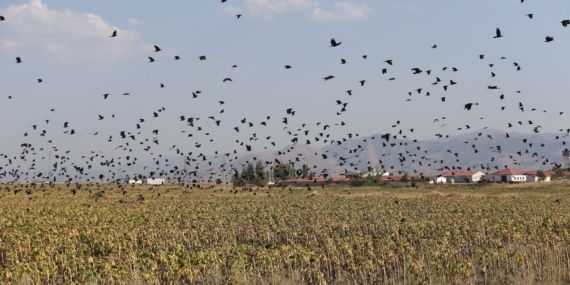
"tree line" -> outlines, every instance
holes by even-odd
[[[244,166],[240,174],[236,169],[232,179],[233,185],[237,187],[245,186],[247,184],[252,184],[260,186],[266,185],[270,179],[279,180],[286,180],[292,177],[313,177],[314,173],[310,171],[309,167],[304,163],[301,169],[297,169],[291,164],[278,164],[271,167],[270,171],[265,171],[264,165],[261,161],[257,161],[255,164],[251,162]]]

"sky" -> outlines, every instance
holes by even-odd
[[[419,1],[228,0],[174,1],[55,1],[43,0],[17,1],[5,0],[0,5],[0,72],[0,112],[3,133],[0,152],[2,160],[32,160],[42,169],[53,152],[77,162],[98,153],[106,159],[155,159],[162,156],[182,155],[215,157],[225,153],[279,150],[293,143],[321,147],[344,139],[387,133],[418,140],[435,139],[437,133],[452,136],[488,128],[509,132],[567,133],[570,83],[567,74],[570,26],[564,28],[560,21],[570,18],[570,2],[563,0],[536,1],[492,0],[470,1],[457,0]],[[341,45],[331,47],[332,37]],[[494,38],[499,27],[503,37]],[[18,158],[26,148],[27,158]],[[194,118],[193,126],[188,124],[188,118]],[[545,43],[547,35],[555,39]]]

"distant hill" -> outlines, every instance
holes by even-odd
[[[506,167],[513,167],[531,170],[549,170],[554,167],[563,165],[562,152],[566,147],[567,134],[559,134],[545,133],[527,134],[512,132],[508,134],[492,129],[485,129],[455,136],[442,137],[426,140],[411,140],[402,136],[383,133],[350,139],[339,144],[335,143],[318,148],[301,144],[295,144],[273,151],[256,151],[211,157],[206,161],[193,161],[187,167],[190,174],[186,176],[187,182],[194,179],[202,181],[224,179],[224,174],[229,181],[234,173],[240,173],[246,164],[262,161],[268,171],[272,165],[283,163],[292,164],[297,168],[301,168],[305,163],[317,177],[327,173],[331,177],[339,177],[342,173],[374,169],[399,174],[406,172],[415,175],[434,176],[452,170],[479,170],[485,173],[491,173]],[[156,172],[155,176],[166,178],[172,181],[180,179],[181,172],[184,168],[180,157],[172,157],[167,169],[163,169],[162,173]],[[147,176],[155,161],[140,162],[129,170],[129,173],[142,173]]]
[[[566,134],[525,134],[512,132],[508,134],[492,129],[485,129],[460,135],[419,141],[412,140],[396,135],[389,135],[388,141],[385,134],[380,134],[348,140],[339,145],[335,144],[317,148],[309,147],[305,145],[293,145],[274,152],[254,152],[243,155],[231,164],[240,171],[247,162],[263,161],[269,163],[292,163],[299,168],[305,163],[318,175],[326,171],[337,176],[341,173],[349,171],[358,171],[374,169],[398,173],[406,172],[425,175],[436,175],[451,170],[480,170],[486,173],[493,172],[506,167],[514,167],[532,170],[542,169],[546,170],[563,164],[562,150],[566,148],[565,142]]]

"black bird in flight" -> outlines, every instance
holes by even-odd
[[[0,21],[4,21],[5,19],[5,17],[4,16],[0,16]]]
[[[201,61],[206,60],[206,56],[204,55],[200,56],[199,58]]]
[[[154,46],[155,51],[153,52],[157,52],[161,51],[161,48],[159,46],[155,45]]]
[[[334,77],[333,75],[329,75],[323,78],[325,81],[335,78]]]
[[[342,42],[338,42],[333,38],[332,37],[330,41],[331,45],[330,47],[335,47],[340,45],[341,43]]]
[[[290,65],[285,65],[284,68],[286,69],[290,69],[293,67]]]
[[[564,20],[562,20],[561,23],[563,27],[568,27],[566,26],[570,25],[570,20],[568,19]]]
[[[502,34],[500,29],[498,27],[496,30],[496,35],[492,38],[498,38],[502,37]]]
[[[22,61],[20,57],[16,57],[16,63],[21,63]]]
[[[242,14],[237,14],[236,17],[238,19],[242,17]]]
[[[528,19],[533,19],[533,15],[534,14],[530,13],[526,15],[530,18]]]
[[[546,36],[545,38],[545,42],[551,42],[555,39],[551,36]]]
[[[110,37],[116,37],[117,35],[117,29],[116,31],[115,29]]]
[[[413,73],[414,74],[418,74],[422,72],[423,71],[419,68],[413,68],[411,69]]]
[[[180,56],[176,55],[174,58],[174,60],[179,60],[182,58]]]
[[[469,110],[467,111],[471,110],[471,109],[473,105],[479,105],[476,103],[468,103],[464,105],[464,109]]]
[[[150,57],[147,58],[149,58],[149,62],[154,62],[155,61],[154,58]]]

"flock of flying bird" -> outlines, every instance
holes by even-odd
[[[80,154],[80,158],[70,151],[59,150],[53,143],[58,137],[52,137],[48,127],[50,121],[37,122],[24,132],[25,140],[32,134],[45,138],[48,144],[39,146],[26,140],[20,146],[21,151],[18,155],[0,154],[0,181],[31,181],[46,180],[115,182],[124,179],[138,179],[163,176],[173,182],[191,180],[211,181],[222,177],[226,171],[237,175],[249,160],[239,159],[240,155],[254,150],[257,141],[267,141],[263,149],[274,150],[280,144],[267,135],[262,137],[254,127],[265,127],[277,124],[291,140],[285,142],[286,147],[274,152],[271,158],[265,157],[264,163],[267,168],[280,164],[302,163],[313,162],[316,175],[322,175],[328,171],[318,161],[328,161],[327,167],[333,165],[344,171],[370,169],[379,166],[384,170],[400,171],[414,162],[413,172],[423,176],[423,171],[440,172],[447,170],[474,170],[477,166],[463,167],[459,159],[460,151],[447,149],[452,161],[441,158],[441,154],[428,152],[419,142],[408,138],[414,131],[413,127],[404,132],[398,119],[391,127],[399,130],[387,132],[382,135],[362,138],[356,133],[347,133],[342,137],[335,137],[330,131],[334,128],[347,128],[345,121],[304,123],[294,127],[291,122],[296,112],[295,108],[289,106],[283,110],[283,117],[275,120],[275,114],[268,114],[260,122],[253,122],[245,117],[230,127],[233,132],[242,134],[246,129],[250,132],[248,140],[235,140],[238,147],[231,151],[216,151],[210,155],[199,152],[203,143],[211,143],[213,139],[203,142],[197,139],[209,136],[208,128],[223,126],[222,120],[214,115],[204,118],[183,114],[178,116],[181,130],[189,139],[197,138],[192,145],[182,142],[169,148],[173,155],[154,152],[154,147],[159,145],[160,128],[148,131],[149,137],[145,137],[145,123],[167,111],[164,106],[153,111],[151,116],[139,119],[133,123],[133,129],[107,134],[103,131],[94,131],[91,135],[105,135],[108,143],[119,142],[114,147],[121,155],[115,156],[95,151],[89,151]],[[406,101],[411,101],[414,95],[430,96],[434,86],[442,86],[438,94],[445,93],[459,83],[453,79],[442,79],[442,72],[461,72],[459,67],[443,67],[440,71],[411,66],[410,71],[413,76],[426,75],[433,79],[432,87],[422,86],[409,91]],[[346,89],[347,99],[334,99],[338,117],[346,112],[355,92],[351,89]],[[135,174],[128,169],[142,162],[137,157],[137,149],[151,154],[154,165],[146,165]],[[482,131],[475,137],[465,141],[475,153],[479,152],[474,141],[480,138],[493,140],[493,136]],[[313,158],[309,159],[308,152],[298,146],[317,143],[327,146],[320,151],[314,151]],[[544,148],[544,144],[524,140],[527,155],[538,158],[538,151],[528,151],[534,144]],[[381,74],[388,76],[390,67],[398,63],[392,59],[387,59],[382,62]],[[74,135],[73,122],[65,121],[61,127],[64,135]],[[540,132],[541,126],[530,120],[520,121],[518,125],[530,125],[535,133]],[[503,166],[490,157],[488,163],[479,167],[490,171],[489,163],[498,169]],[[477,108],[479,102],[465,102],[462,107],[468,112]],[[519,102],[516,107],[522,112],[537,110]],[[342,41],[332,38],[328,49],[342,46]],[[566,129],[556,138],[561,140],[561,149],[567,144],[562,140],[570,129]],[[224,114],[225,100],[218,100],[219,114]],[[490,38],[497,39],[504,37],[499,27]],[[445,117],[437,117],[432,123],[447,125]],[[558,166],[543,157],[541,163],[547,167]],[[49,160],[49,170],[42,171],[41,161]],[[25,58],[16,55],[15,63],[25,65]],[[506,165],[519,164],[512,153],[510,163],[500,161]],[[151,51],[155,54],[161,53],[162,49],[157,43]],[[491,77],[495,77],[494,63],[488,63]],[[191,98],[196,99],[202,94],[202,90],[194,90]],[[110,38],[121,37],[120,31],[115,30],[110,33]],[[294,66],[285,63],[285,72],[294,72]],[[389,165],[386,156],[395,156],[397,162]],[[502,153],[501,145],[496,145],[490,152]],[[521,71],[521,64],[513,62],[513,71]],[[331,74],[321,78],[325,81],[334,80],[335,75]],[[544,42],[549,43],[555,41],[553,36],[545,36]],[[155,63],[158,56],[148,56],[148,63]],[[182,158],[185,164],[176,163],[171,156]],[[234,82],[231,77],[225,77],[220,82],[225,83]],[[500,86],[488,85],[487,90],[500,90]],[[570,24],[570,20],[561,20],[563,29]],[[198,61],[207,61],[206,55],[198,55]],[[104,93],[101,100],[108,100],[112,94]],[[449,138],[449,135],[436,134],[436,138]],[[340,57],[339,64],[347,64],[347,60]],[[446,96],[439,96],[438,100],[446,103]],[[104,120],[107,116],[99,113],[98,120]],[[359,80],[358,84],[363,87],[367,80]],[[499,101],[505,99],[505,94],[498,94]],[[308,126],[313,124],[318,128],[316,132]],[[479,54],[478,58],[485,61],[485,54]],[[173,60],[180,61],[183,57],[176,55]],[[370,148],[374,148],[375,157],[370,155]],[[472,128],[467,124],[457,130]],[[0,21],[9,21],[4,16],[0,16]],[[161,89],[165,87],[165,83],[158,83]],[[397,78],[389,76],[387,80],[392,81]],[[531,20],[535,14],[526,14]],[[238,14],[235,18],[239,19],[244,15]],[[124,92],[123,96],[129,96],[130,92]],[[508,122],[508,128],[512,127],[513,123]],[[171,128],[173,124],[169,124],[164,128]],[[362,54],[364,61],[369,57]],[[517,155],[522,156],[523,151],[519,151]],[[253,155],[252,161],[259,159]],[[40,77],[37,82],[44,82]],[[433,44],[432,49],[439,48]]]

